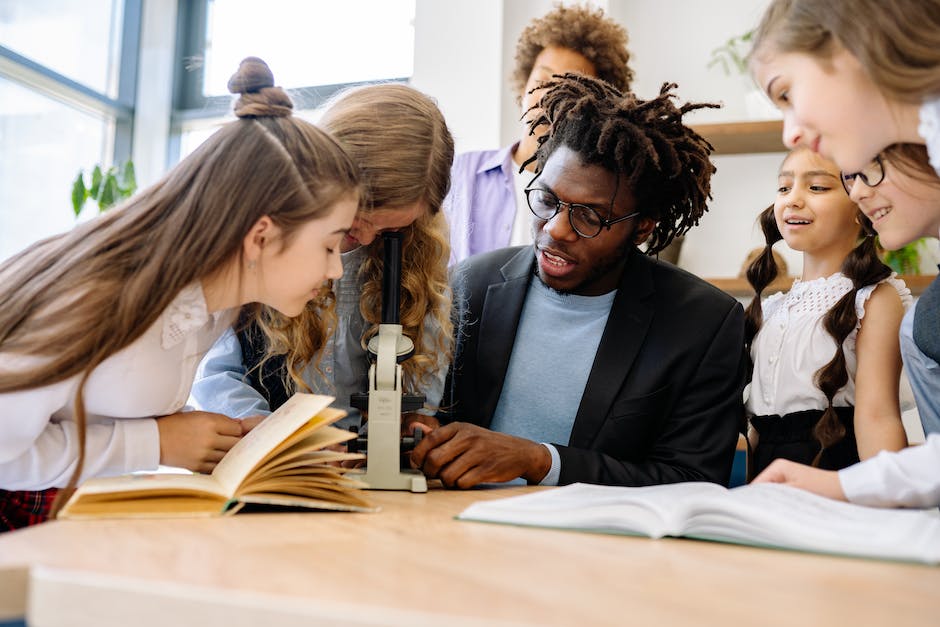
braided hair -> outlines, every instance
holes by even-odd
[[[549,156],[561,145],[576,151],[586,164],[599,165],[622,177],[635,196],[640,215],[654,220],[656,225],[648,240],[647,254],[653,255],[664,249],[675,237],[682,235],[699,222],[710,198],[710,177],[716,171],[709,158],[713,149],[710,143],[682,122],[682,115],[697,109],[719,107],[713,104],[688,103],[681,106],[673,104],[675,83],[664,83],[658,97],[644,101],[599,79],[569,72],[541,85],[546,89],[539,102],[540,114],[530,121],[530,133],[534,134],[539,126],[546,125],[549,131],[538,138],[538,150],[523,166],[536,160],[536,170],[540,172]]]
[[[857,215],[862,237],[843,262],[840,272],[852,282],[853,287],[826,313],[822,325],[835,341],[836,351],[831,360],[814,373],[814,384],[827,397],[827,406],[814,428],[814,436],[820,444],[820,450],[812,462],[812,466],[818,466],[824,451],[843,439],[845,435],[845,427],[839,420],[833,406],[833,398],[848,381],[844,343],[849,334],[855,329],[859,321],[855,304],[858,291],[864,287],[876,284],[890,276],[893,271],[879,258],[872,226],[867,217],[859,211]],[[756,294],[745,311],[745,345],[749,355],[754,340],[763,323],[761,296],[764,289],[777,277],[778,267],[773,258],[772,248],[775,243],[783,239],[776,222],[773,204],[762,211],[758,219],[766,244],[761,254],[751,263],[746,272],[747,278]]]

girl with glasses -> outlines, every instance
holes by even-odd
[[[805,145],[832,157],[845,173],[863,172],[880,152],[897,143],[925,145],[916,162],[940,174],[940,31],[940,0],[900,0],[888,4],[872,0],[773,0],[755,34],[751,65],[755,79],[784,113],[784,141],[788,146]],[[893,454],[885,453],[837,473],[828,473],[781,461],[756,480],[784,482],[834,497],[868,504],[922,506],[940,504],[940,435],[931,434],[924,445]],[[902,322],[902,345],[915,335],[936,343],[940,337],[940,285],[935,280]],[[926,353],[927,346],[917,341],[918,361],[905,361],[922,417],[926,411],[940,413],[937,395],[918,395],[917,379],[940,390],[940,365]],[[894,227],[888,218],[909,208],[917,210],[908,197],[887,207],[870,207],[878,233]],[[938,235],[928,206],[917,220],[919,237]],[[935,208],[940,202],[940,196],[933,194],[927,197]],[[852,188],[860,185],[856,176]],[[884,176],[890,176],[890,164]]]
[[[782,460],[773,463],[754,481],[785,483],[831,497],[868,505],[922,507],[940,505],[940,434],[930,434],[925,444],[894,453],[885,453],[837,472],[829,472]],[[891,147],[879,155],[878,160],[862,169],[868,179],[856,177],[850,187],[851,197],[871,220],[884,246],[893,250],[922,237],[937,236],[940,231],[940,178],[926,160],[926,148],[922,145],[900,144]],[[922,421],[940,415],[940,367],[938,361],[921,352],[913,342],[913,317],[908,314],[902,322],[901,343],[903,360],[914,391]],[[930,299],[929,288],[917,303],[918,310]]]
[[[257,302],[287,318],[301,314],[321,284],[342,274],[339,246],[354,219],[360,193],[358,168],[337,142],[318,128],[291,115],[292,103],[262,60],[249,57],[229,82],[229,89],[240,96],[234,108],[239,119],[221,128],[157,183],[103,215],[31,246],[0,265],[0,484],[0,531],[43,521],[62,503],[79,479],[156,469],[159,463],[207,473],[256,421],[241,422],[216,413],[183,411],[199,359],[234,321],[242,304]]]
[[[897,331],[904,311],[911,303],[910,291],[878,257],[869,224],[840,184],[841,175],[834,163],[805,148],[789,153],[779,170],[777,198],[759,217],[766,241],[764,252],[748,268],[747,275],[757,295],[746,310],[746,339],[754,365],[747,406],[750,421],[751,469],[756,474],[776,459],[783,458],[827,469],[840,469],[885,450],[899,450],[907,445],[899,407],[900,356]],[[771,247],[782,238],[790,248],[803,252],[803,274],[788,293],[776,293],[762,302],[761,293],[778,274]]]

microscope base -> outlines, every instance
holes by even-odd
[[[423,493],[428,491],[426,477],[417,470],[401,470],[397,475],[393,473],[374,473],[370,475],[367,468],[364,473],[357,473],[351,472],[347,473],[350,478],[354,478],[369,484],[363,489],[388,490],[401,490],[416,493]]]

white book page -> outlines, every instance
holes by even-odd
[[[685,483],[635,488],[578,484],[542,491],[532,494],[474,503],[457,517],[461,519],[562,528],[639,534],[657,538],[667,535],[681,535],[685,519],[693,508],[698,507],[701,502],[719,498],[728,490],[715,484],[704,482]]]
[[[211,475],[222,487],[226,496],[234,495],[239,485],[253,468],[273,449],[301,426],[308,422],[333,401],[333,397],[328,396],[298,393],[292,396],[287,402],[266,418],[239,441],[224,457],[217,465]],[[329,421],[324,417],[324,423]]]
[[[865,507],[828,499],[793,487],[776,484],[758,484],[738,487],[727,492],[719,507],[697,512],[687,524],[686,534],[693,536],[820,552],[940,563],[940,518],[935,510],[902,510]]]

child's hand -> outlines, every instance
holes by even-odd
[[[762,472],[754,479],[753,483],[771,482],[793,486],[828,498],[845,501],[846,499],[837,472],[824,470],[782,459],[776,459]]]
[[[201,473],[210,473],[229,449],[237,443],[243,434],[243,422],[220,414],[200,411],[192,411],[178,413],[156,419],[160,440],[160,464],[184,468]],[[255,426],[249,423],[249,428]]]

